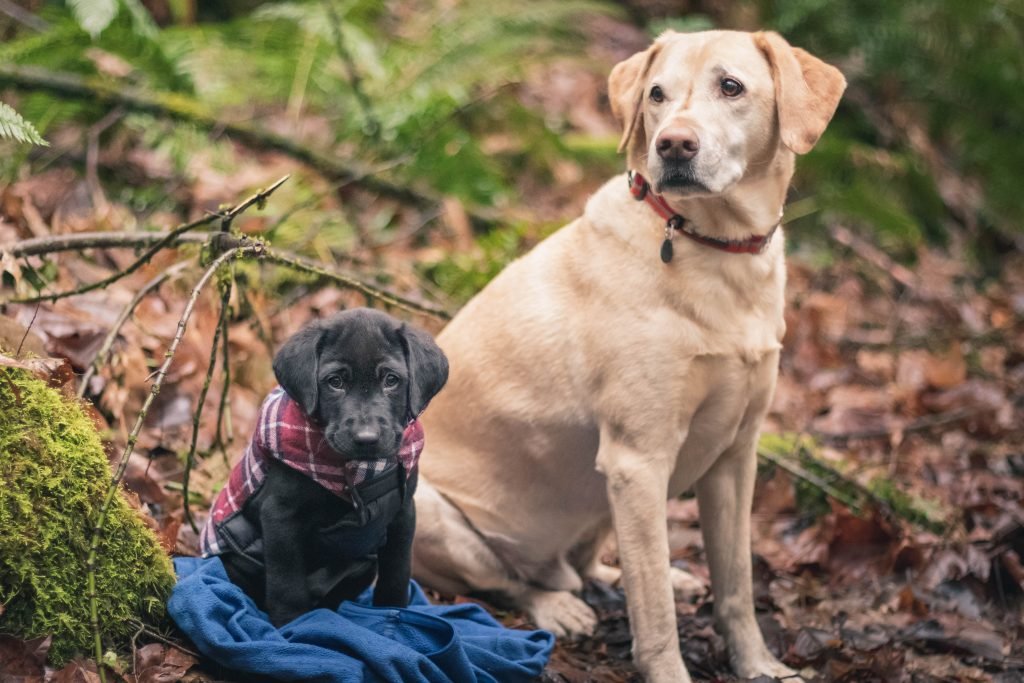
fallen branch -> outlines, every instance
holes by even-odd
[[[96,662],[103,662],[103,653],[100,627],[98,619],[95,571],[96,556],[103,525],[111,503],[116,495],[147,414],[162,385],[202,289],[220,267],[231,260],[247,254],[259,255],[263,250],[261,243],[250,246],[232,249],[223,253],[214,260],[193,288],[189,299],[177,326],[177,331],[165,354],[165,358],[155,375],[154,382],[131,431],[106,495],[97,515],[97,519],[94,525],[86,563],[91,618],[94,637]],[[101,682],[105,683],[105,675],[100,667]]]
[[[130,317],[137,306],[148,293],[157,288],[165,281],[180,274],[189,265],[183,261],[175,264],[160,273],[141,287],[122,310],[109,331],[96,355],[85,372],[80,382],[78,396],[83,398],[93,376],[109,359],[109,355],[120,330]]]
[[[173,235],[167,232],[87,232],[31,238],[16,242],[2,250],[16,258],[20,258],[67,251],[78,251],[95,248],[105,249],[110,248],[140,248],[166,242],[166,246],[174,246],[184,243],[205,243],[210,237],[211,232],[185,233]],[[211,222],[218,216],[212,215],[204,221]]]
[[[759,447],[757,451],[758,456],[777,466],[818,489],[828,496],[836,500],[852,510],[857,514],[861,514],[862,510],[860,503],[853,497],[839,490],[801,466],[775,454],[767,449]]]
[[[60,97],[85,100],[113,107],[120,106],[130,111],[147,113],[160,117],[187,122],[205,130],[222,132],[252,148],[279,151],[309,166],[330,179],[356,183],[367,190],[418,208],[425,208],[440,205],[440,198],[423,191],[414,190],[376,178],[371,170],[353,163],[344,163],[335,158],[301,145],[291,139],[245,123],[222,121],[193,99],[174,93],[149,93],[94,77],[85,77],[28,66],[0,65],[0,84],[26,89],[35,92],[44,91]],[[481,215],[479,219],[487,223],[492,222]]]
[[[828,229],[833,239],[855,252],[860,258],[886,273],[894,280],[916,294],[920,294],[920,283],[917,277],[908,269],[897,263],[880,249],[864,238],[857,235],[847,228],[839,225],[833,225]]]

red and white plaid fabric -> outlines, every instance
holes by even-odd
[[[219,554],[223,550],[218,543],[216,529],[226,520],[240,512],[245,502],[261,485],[265,476],[265,463],[268,458],[274,458],[301,472],[340,497],[349,499],[348,489],[385,471],[394,461],[387,458],[345,461],[328,444],[322,429],[310,421],[296,402],[291,399],[281,387],[276,387],[267,397],[261,406],[255,430],[242,459],[233,468],[227,484],[220,492],[213,505],[200,539],[203,557]],[[413,420],[404,431],[398,457],[408,476],[414,469],[424,445],[424,433],[419,420]]]

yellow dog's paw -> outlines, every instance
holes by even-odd
[[[565,591],[538,591],[531,592],[523,602],[524,608],[538,627],[552,632],[558,637],[574,638],[592,635],[598,621],[593,609],[573,594]]]

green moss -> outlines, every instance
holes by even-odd
[[[81,406],[20,369],[0,369],[0,590],[0,631],[24,638],[53,635],[49,660],[59,666],[78,652],[89,652],[92,639],[86,572],[91,523],[112,477],[100,439]],[[170,561],[145,523],[120,495],[115,498],[108,514],[98,552],[96,574],[100,624],[106,648],[125,646],[136,629],[131,620],[154,624],[164,619],[164,604],[175,579]]]
[[[858,514],[873,506],[882,508],[887,512],[918,527],[937,533],[944,533],[953,522],[954,512],[937,500],[923,497],[903,489],[897,482],[885,477],[873,477],[866,486],[859,482],[850,474],[857,469],[855,462],[827,461],[821,455],[819,445],[810,437],[792,433],[761,435],[758,452],[762,459],[788,470],[795,475],[796,500],[798,509],[812,517],[820,516],[830,509],[828,498],[834,498]]]

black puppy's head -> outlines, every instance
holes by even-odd
[[[345,311],[312,323],[290,338],[274,357],[273,367],[277,380],[291,398],[299,403],[305,413],[324,428],[325,435],[331,448],[350,459],[389,457],[398,452],[405,426],[420,413],[445,384],[448,376],[448,360],[429,334],[406,325],[383,313],[366,308]]]

